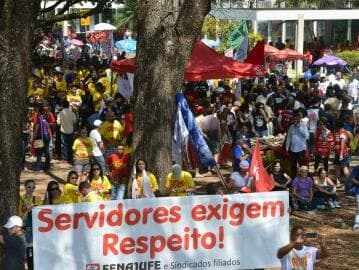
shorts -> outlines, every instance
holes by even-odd
[[[334,165],[344,167],[349,167],[350,165],[350,156],[348,155],[343,157],[343,158],[340,162],[339,157],[340,156],[335,155],[334,161]]]
[[[76,160],[75,158],[74,163],[74,168],[77,173],[82,173],[83,169],[84,166],[89,165],[90,165],[90,161],[88,160],[82,160],[84,161]]]

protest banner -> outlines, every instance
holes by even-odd
[[[33,209],[34,261],[36,270],[120,270],[183,269],[239,269],[277,267],[280,263],[276,256],[277,249],[289,242],[288,192],[265,192],[247,194],[177,197],[131,200],[111,201],[92,203],[40,206]]]

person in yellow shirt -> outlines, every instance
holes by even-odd
[[[110,191],[112,186],[107,176],[103,175],[103,173],[99,164],[95,162],[92,166],[89,177],[92,190],[97,192],[104,200],[109,200],[110,198]]]
[[[104,87],[99,81],[95,86],[95,90],[93,91],[90,90],[92,95],[94,107],[95,108],[95,112],[99,112],[101,108],[101,101],[103,100],[105,88]]]
[[[192,176],[189,172],[185,171],[184,172],[179,164],[174,164],[171,169],[171,172],[168,174],[167,179],[165,184],[165,188],[170,192],[170,196],[187,196],[190,191],[194,188],[194,182]]]
[[[94,141],[90,138],[87,135],[87,131],[86,127],[83,127],[80,131],[80,137],[77,138],[74,142],[72,148],[74,155],[74,162],[75,170],[79,175],[82,171],[83,166],[90,163],[90,160],[92,156],[92,152],[94,147]]]
[[[133,173],[132,179],[129,185],[129,197],[133,199],[147,198],[151,198],[155,197],[155,192],[157,192],[159,188],[158,185],[156,177],[152,173],[147,171],[147,163],[146,161],[142,159],[138,159],[136,163],[135,170],[134,175]]]
[[[73,86],[67,95],[66,98],[72,108],[73,111],[77,112],[82,103],[82,99],[80,93],[80,91],[77,91],[77,88]]]
[[[109,78],[107,76],[106,72],[102,72],[101,74],[100,72],[100,77],[98,81],[98,83],[101,83],[103,85],[104,89],[104,93],[105,97],[107,95],[111,95],[111,82]]]
[[[81,182],[79,185],[79,192],[80,192],[82,196],[81,198],[81,202],[94,202],[103,201],[103,199],[96,191],[92,191],[91,184],[88,182]]]
[[[33,207],[36,206],[41,205],[41,199],[37,197],[34,195],[35,187],[35,181],[30,179],[31,180],[26,180],[24,184],[25,190],[25,194],[20,195],[19,208],[19,216],[23,218],[24,219],[26,219],[29,214],[30,214]]]
[[[55,83],[56,93],[57,97],[61,98],[66,96],[67,88],[67,84],[65,78],[64,80],[64,75],[62,71],[57,71],[59,72],[56,72],[54,81]]]
[[[54,205],[63,204],[64,202],[61,190],[60,191],[59,183],[55,180],[53,180],[48,183],[44,200],[43,204],[46,205]]]
[[[70,171],[68,174],[67,178],[67,182],[64,186],[63,199],[65,204],[78,203],[79,201],[79,193],[77,184],[78,180],[78,175],[76,171]]]
[[[104,154],[105,158],[114,153],[117,152],[117,146],[120,144],[124,128],[121,123],[117,120],[115,120],[115,116],[113,110],[112,112],[111,108],[107,108],[107,111],[105,116],[105,120],[100,127],[99,130],[100,133],[104,143],[105,152]]]

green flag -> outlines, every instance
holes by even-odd
[[[228,44],[231,49],[235,49],[240,47],[242,43],[248,36],[248,31],[247,27],[246,22],[245,20],[241,20],[239,24],[230,34],[229,41],[228,39]]]

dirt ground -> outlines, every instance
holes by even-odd
[[[355,208],[355,199],[344,194],[343,190],[339,190],[338,193],[342,208],[338,209],[323,211],[316,211],[315,215],[302,212],[296,212],[291,214],[290,220],[291,226],[298,224],[302,225],[309,231],[315,231],[325,236],[326,241],[330,256],[316,265],[315,270],[359,270],[359,232],[352,230]],[[45,193],[47,183],[54,178],[62,184],[65,182],[68,171],[73,168],[70,165],[61,163],[55,160],[52,165],[52,169],[47,172],[35,172],[31,170],[24,171],[21,176],[21,193],[24,192],[23,184],[26,179],[34,179],[36,182],[36,188],[35,195],[43,197]],[[195,179],[198,186],[209,182],[216,182],[219,180],[215,177],[205,177],[207,178]],[[353,162],[358,164],[358,157]],[[29,160],[30,164],[33,161]]]

